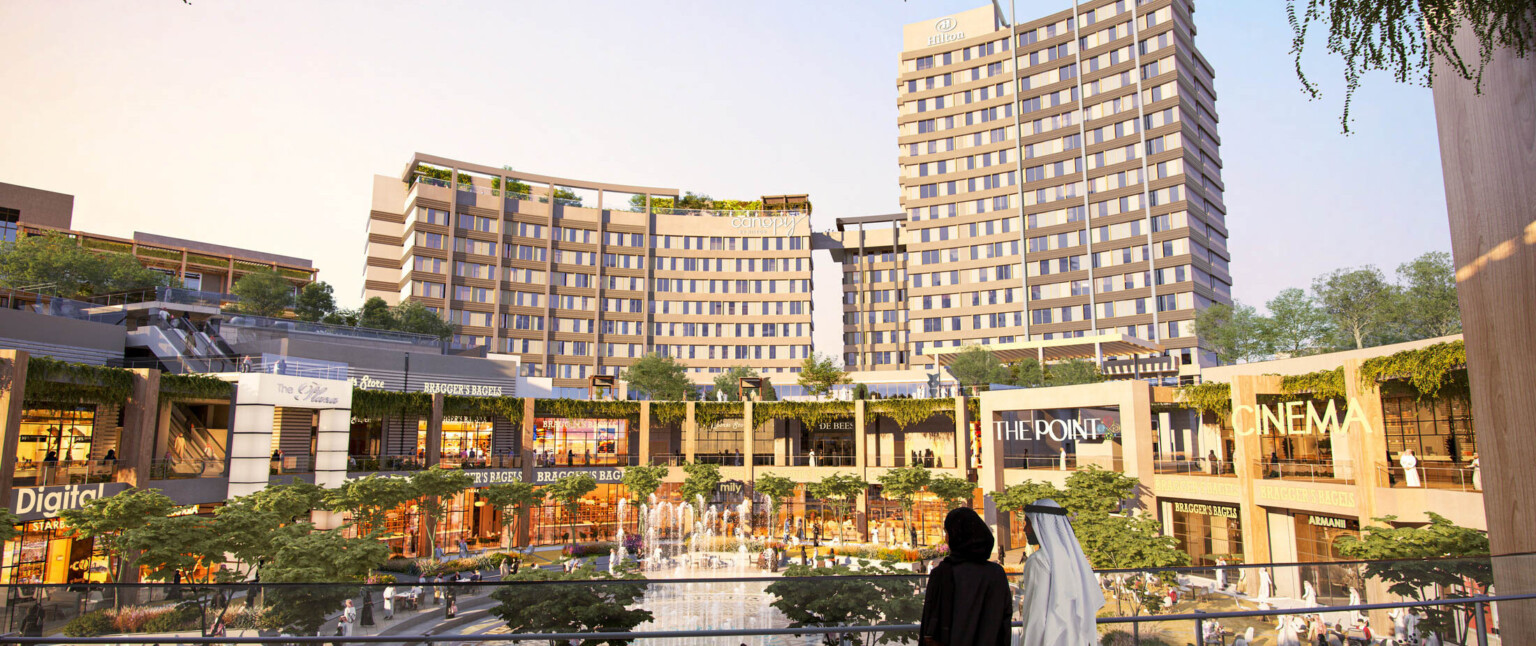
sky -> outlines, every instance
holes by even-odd
[[[358,305],[373,174],[399,175],[414,151],[556,176],[702,192],[721,199],[808,192],[814,205],[813,228],[832,229],[835,218],[898,212],[895,81],[903,26],[982,5],[974,0],[714,2],[303,1],[169,0],[4,0],[0,9],[0,181],[76,195],[74,228],[123,237],[143,231],[312,259],[345,307]],[[1340,65],[1315,44],[1304,67],[1325,89],[1322,100],[1308,100],[1294,74],[1284,2],[1197,2],[1195,43],[1215,69],[1235,298],[1256,305],[1332,269],[1373,264],[1387,272],[1427,251],[1449,251],[1449,232],[1430,91],[1371,75],[1353,103],[1355,135],[1342,135]],[[840,354],[838,269],[825,254],[817,254],[816,348]],[[1021,2],[1017,9],[1024,20],[1063,9],[1065,2]]]

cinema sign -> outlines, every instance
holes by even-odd
[[[1360,412],[1361,408],[1357,399],[1352,397],[1348,401],[1343,419],[1340,419],[1335,400],[1329,399],[1320,411],[1316,400],[1283,402],[1272,405],[1239,405],[1234,407],[1233,416],[1234,421],[1239,413],[1246,412],[1254,416],[1254,426],[1235,428],[1237,435],[1320,435],[1346,431],[1356,426],[1366,434],[1373,432],[1369,422]]]

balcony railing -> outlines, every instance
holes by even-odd
[[[299,455],[291,456],[274,457],[270,462],[270,474],[274,475],[295,474],[300,474],[313,472],[313,455]]]
[[[614,466],[632,466],[638,463],[637,456],[606,454],[592,454],[564,452],[535,452],[534,457],[534,467],[554,467]]]
[[[1481,492],[1483,485],[1480,470],[1464,466],[1427,465],[1422,463],[1416,468],[1418,481],[1417,488],[1421,488],[1473,492]],[[1380,465],[1378,469],[1378,484],[1397,489],[1413,488],[1404,469],[1400,466],[1392,466]]]
[[[654,214],[713,217],[795,217],[804,215],[804,211],[792,210],[735,210],[713,209],[684,209],[664,207],[654,207],[652,210]]]
[[[1161,474],[1174,474],[1236,477],[1232,461],[1219,459],[1201,458],[1199,459],[1159,459],[1154,461],[1154,473]]]
[[[1354,471],[1352,462],[1344,460],[1319,459],[1317,460],[1290,460],[1266,461],[1259,465],[1259,476],[1264,478],[1347,484],[1354,482]]]
[[[423,470],[426,466],[424,460],[413,456],[385,456],[363,455],[349,455],[347,470],[353,472],[391,472]]]
[[[117,460],[69,460],[65,461],[42,461],[34,462],[26,461],[18,463],[15,469],[14,486],[21,487],[90,484],[111,482],[117,468]]]
[[[173,458],[152,461],[150,478],[159,480],[180,479],[215,478],[225,476],[225,460],[221,458]]]

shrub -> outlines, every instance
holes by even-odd
[[[143,632],[156,633],[180,632],[185,630],[198,628],[199,610],[194,606],[187,605],[165,610],[151,615],[143,626]]]
[[[109,609],[103,609],[84,614],[71,620],[63,627],[62,631],[65,636],[80,638],[94,637],[114,632],[114,621]]]
[[[598,556],[610,554],[615,547],[615,543],[611,542],[596,542],[573,545],[567,545],[562,552],[564,556],[571,557],[575,557]]]
[[[432,565],[432,561],[428,559],[396,558],[387,559],[380,567],[376,568],[381,571],[401,573],[415,575],[419,575],[426,569]]]
[[[494,552],[482,556],[477,559],[480,563],[480,569],[496,569],[500,567],[502,563],[510,563],[516,561],[521,560],[521,555],[499,552]]]
[[[373,585],[385,585],[397,583],[397,578],[391,574],[378,574],[370,576],[366,579],[366,583]]]

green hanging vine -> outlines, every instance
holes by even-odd
[[[1179,402],[1188,407],[1196,409],[1204,413],[1214,413],[1223,421],[1230,419],[1231,411],[1231,387],[1229,383],[1223,382],[1205,382],[1197,384],[1181,386],[1177,390]]]
[[[1446,389],[1463,393],[1467,392],[1466,353],[1464,342],[1459,340],[1400,352],[1388,356],[1372,358],[1361,363],[1359,374],[1362,386],[1368,386],[1385,380],[1402,381],[1416,390],[1420,398],[1433,398]]]
[[[430,394],[419,392],[403,392],[359,389],[354,387],[351,413],[353,417],[370,419],[388,417],[423,416],[430,415],[432,406]]]
[[[120,404],[126,402],[131,395],[133,383],[133,373],[127,369],[66,362],[47,357],[31,356],[28,362],[24,401],[28,403],[101,404]]]
[[[1325,370],[1299,375],[1291,375],[1283,376],[1281,387],[1285,395],[1291,396],[1298,395],[1309,395],[1315,399],[1343,399],[1347,398],[1344,370],[1342,366],[1331,370]]]
[[[695,406],[695,415],[694,419],[696,427],[701,430],[707,430],[712,429],[725,419],[734,418],[741,419],[744,415],[744,405],[740,402],[697,402]]]
[[[903,428],[922,422],[936,415],[944,415],[953,421],[955,414],[955,401],[951,398],[936,398],[932,399],[890,399],[865,401],[865,425],[873,425],[878,417],[885,416],[890,418]]]
[[[161,398],[169,400],[210,400],[229,399],[234,390],[234,383],[206,375],[162,374],[160,378],[159,391]]]
[[[535,415],[542,417],[558,417],[570,419],[624,419],[638,425],[640,412],[640,401],[598,401],[567,399],[537,399],[535,407]]]
[[[650,405],[650,411],[653,422],[659,425],[668,425],[681,422],[686,418],[687,402],[659,401],[653,401]]]
[[[814,428],[822,421],[840,417],[851,417],[854,413],[854,403],[840,401],[814,402],[779,401],[777,402],[759,402],[754,405],[753,420],[754,427],[758,427],[772,419],[797,419],[808,428]]]
[[[968,421],[978,421],[980,417],[980,402],[979,397],[968,397],[966,400],[966,408]]]
[[[488,419],[499,417],[507,420],[514,426],[520,426],[524,415],[524,399],[517,397],[484,397],[453,395],[444,395],[443,411],[444,417],[462,417]]]

